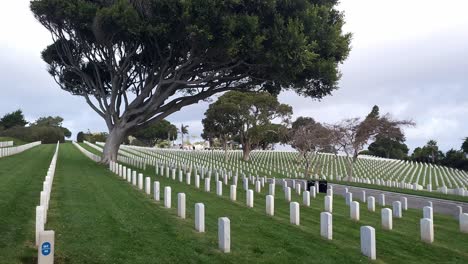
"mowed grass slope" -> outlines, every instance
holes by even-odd
[[[320,236],[320,214],[323,210],[323,195],[312,201],[310,208],[301,206],[301,226],[292,226],[289,222],[289,204],[284,200],[281,186],[277,185],[275,201],[276,210],[274,217],[267,217],[265,213],[265,188],[261,194],[255,193],[255,206],[252,210],[245,206],[245,193],[239,183],[236,202],[229,201],[229,186],[223,186],[223,197],[215,196],[214,180],[211,181],[211,192],[207,193],[193,186],[182,183],[159,176],[154,178],[154,168],[149,168],[143,173],[161,182],[161,194],[165,185],[172,187],[173,209],[163,209],[161,203],[155,202],[148,196],[89,160],[76,167],[84,168],[86,163],[93,168],[94,173],[102,176],[93,180],[109,182],[107,187],[97,186],[96,187],[117,196],[114,206],[103,206],[109,208],[124,208],[126,214],[117,213],[114,217],[111,209],[95,210],[93,219],[99,215],[103,218],[118,219],[118,221],[105,225],[106,228],[87,227],[80,234],[78,230],[72,232],[75,236],[68,239],[80,244],[73,248],[69,248],[64,254],[82,250],[81,244],[89,243],[95,250],[89,254],[94,255],[105,250],[100,257],[101,262],[125,263],[206,262],[214,263],[218,262],[309,263],[359,263],[369,261],[360,254],[360,243],[359,228],[364,225],[371,225],[377,229],[377,263],[429,263],[433,262],[468,263],[468,236],[459,232],[457,220],[449,216],[435,215],[435,241],[431,246],[420,241],[419,222],[423,212],[417,210],[404,211],[404,219],[394,219],[394,231],[384,231],[380,226],[380,206],[375,213],[367,212],[366,205],[361,203],[361,222],[354,222],[349,219],[349,208],[345,204],[343,198],[335,195],[333,219],[334,237],[332,241],[323,240]],[[232,248],[231,254],[222,254],[217,249],[217,218],[225,215],[231,219]],[[199,234],[194,232],[194,206],[195,202],[204,202],[206,209],[206,234]],[[183,220],[176,217],[177,192],[184,192],[187,196],[187,219]],[[120,226],[119,221],[129,222],[125,229]],[[301,202],[302,198],[294,193],[293,200]],[[95,192],[80,195],[85,196],[96,197]],[[80,263],[79,254],[75,252],[75,262]],[[97,206],[95,197],[88,205]],[[131,231],[137,240],[128,240],[130,235]],[[90,256],[86,261],[92,262],[97,258]],[[89,233],[90,238],[82,237],[83,232]],[[108,203],[114,199],[107,198],[102,204]],[[120,247],[128,254],[120,254]],[[131,214],[131,220],[126,220],[127,214]],[[200,187],[205,186],[201,180]]]
[[[0,142],[7,141],[13,141],[13,146],[17,146],[26,144],[27,143],[23,141],[15,138],[7,137],[0,137]]]
[[[37,254],[34,248],[35,238],[35,208],[39,203],[40,192],[42,189],[46,174],[52,158],[55,145],[41,145],[16,155],[0,158],[0,263],[34,263],[34,259]]]

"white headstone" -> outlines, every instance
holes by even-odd
[[[230,222],[229,218],[225,217],[220,217],[222,218],[218,218],[218,233],[219,249],[224,253],[229,253],[230,251],[231,238],[230,233]]]
[[[369,196],[368,198],[367,196],[367,206],[369,211],[374,212],[375,212],[375,198],[373,196]]]
[[[143,175],[144,174],[140,173],[138,175],[138,188],[141,190],[143,190]]]
[[[273,196],[275,196],[275,183],[271,183],[270,185],[269,183],[269,194]]]
[[[352,203],[351,201],[350,212],[350,218],[355,221],[359,221],[360,217],[360,206],[358,202],[354,201]]]
[[[381,206],[385,206],[385,194],[380,194],[379,197],[379,205]]]
[[[327,212],[332,213],[333,209],[333,197],[331,196],[325,196],[324,205],[326,213]]]
[[[270,195],[267,195],[266,198],[266,214],[272,216],[274,215],[274,196]]]
[[[164,189],[164,204],[165,208],[171,208],[171,188],[170,186],[166,186]]]
[[[433,220],[433,208],[428,206],[424,206],[426,207],[423,207],[423,218],[427,218]]]
[[[405,197],[401,197],[400,201],[401,199],[402,208],[403,210],[407,210],[408,209],[407,198]]]
[[[352,195],[352,193],[351,192],[347,192],[346,194],[345,192],[346,205],[347,205],[349,206],[353,200]]]
[[[178,211],[177,209],[178,216],[182,218],[183,219],[185,219],[186,215],[186,197],[185,193],[178,193]]]
[[[237,189],[236,185],[231,185],[230,188],[230,198],[232,201],[236,201],[237,197]]]
[[[196,203],[195,206],[195,227],[196,231],[201,232],[205,232],[205,211],[204,204],[202,203]]]
[[[198,188],[199,188],[200,184],[200,177],[197,173],[197,175],[195,175],[195,187]]]
[[[459,216],[460,231],[464,233],[468,233],[468,213],[464,213]]]
[[[205,186],[205,190],[206,192],[210,192],[210,178],[208,177],[204,179]]]
[[[151,193],[151,179],[150,177],[146,177],[145,180],[145,190],[146,194],[150,195]]]
[[[286,187],[284,190],[285,196],[285,200],[288,202],[292,201],[291,200],[291,189],[290,187]]]
[[[392,210],[388,208],[384,208],[381,210],[381,214],[382,228],[385,230],[392,230],[393,227]]]
[[[433,222],[431,219],[427,218],[423,218],[420,220],[420,224],[421,240],[424,242],[428,243],[432,243],[434,240],[434,235]]]
[[[303,194],[303,205],[309,207],[310,205],[310,195],[309,191],[304,191]]]
[[[291,202],[290,205],[290,223],[294,225],[300,225],[300,216],[299,207],[299,203],[295,202]]]
[[[361,249],[362,254],[368,257],[373,260],[377,259],[376,258],[376,245],[375,234],[375,230],[373,227],[369,226],[362,226],[360,229]]]
[[[218,196],[222,196],[222,181],[217,181],[216,188],[216,193]]]
[[[38,264],[53,264],[54,262],[55,246],[55,235],[54,231],[50,230],[46,230],[48,231],[41,231],[39,234],[38,258]]]
[[[320,215],[320,224],[321,230],[320,232],[322,237],[323,237],[329,240],[332,240],[333,229],[332,224],[332,214],[328,212],[322,212]]]
[[[249,190],[251,189],[247,190],[246,199],[246,203],[247,207],[251,207],[251,209],[254,205],[254,194],[253,190]]]
[[[160,184],[157,180],[156,182],[155,180],[153,188],[154,190],[154,200],[156,201],[160,201]]]
[[[395,201],[392,203],[393,207],[393,216],[396,218],[402,218],[402,209],[401,202],[399,201]]]
[[[363,189],[361,192],[361,200],[364,204],[366,201],[366,193]]]

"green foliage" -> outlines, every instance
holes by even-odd
[[[205,117],[202,121],[204,128],[203,136],[206,138],[217,138],[226,141],[234,137],[238,137],[241,144],[247,145],[251,148],[261,147],[265,149],[268,144],[276,143],[282,141],[285,136],[285,126],[271,123],[275,118],[279,118],[285,123],[289,122],[292,111],[291,106],[284,104],[280,104],[275,96],[265,92],[259,93],[231,91],[221,96],[215,103],[211,104],[205,113]]]
[[[464,140],[463,144],[462,142],[461,150],[466,154],[468,154],[468,138],[467,136]]]
[[[5,114],[1,119],[0,117],[0,130],[5,129],[9,129],[15,127],[24,127],[28,122],[26,121],[22,112],[23,111],[19,109],[15,111],[10,113]]]
[[[83,142],[85,139],[85,135],[81,130],[77,135],[77,142],[79,143],[83,143]]]
[[[161,120],[161,121],[142,129],[138,130],[132,135],[142,142],[145,146],[154,146],[158,141],[165,140],[173,140],[177,139],[177,127],[166,120]]]
[[[0,134],[3,136],[7,136],[17,138],[23,141],[27,142],[42,141],[43,144],[50,144],[57,143],[59,140],[62,144],[64,141],[64,134],[62,129],[57,127],[41,126],[32,126],[28,127],[14,127],[4,131]]]
[[[385,158],[396,159],[404,159],[408,156],[409,148],[402,141],[389,138],[381,137],[377,136],[375,141],[369,145],[368,149],[369,151],[369,155],[371,155]]]
[[[41,117],[37,119],[33,124],[32,122],[32,126],[43,126],[56,127],[60,128],[63,132],[63,133],[66,138],[70,138],[72,135],[71,131],[68,129],[62,126],[63,120],[64,120],[62,117],[58,116],[54,117],[50,116],[46,117]]]

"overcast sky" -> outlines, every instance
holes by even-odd
[[[365,116],[375,104],[379,105],[382,113],[388,112],[397,118],[412,119],[417,123],[417,127],[405,129],[408,147],[412,148],[423,145],[430,139],[436,139],[443,150],[460,147],[463,138],[468,136],[468,68],[468,0],[342,0],[339,8],[345,12],[346,22],[345,31],[353,33],[352,50],[348,59],[340,67],[343,75],[340,84],[340,89],[318,103],[291,93],[280,94],[280,102],[292,105],[294,109],[294,116],[310,116],[320,121],[332,123],[344,118]],[[29,0],[6,0],[0,11],[0,116],[21,107],[28,121],[33,121],[41,116],[59,115],[65,118],[65,126],[72,130],[75,136],[79,130],[106,131],[104,121],[88,107],[82,98],[70,95],[60,89],[46,71],[46,67],[39,54],[51,41],[49,33],[35,20],[29,9]],[[202,130],[201,119],[207,107],[206,102],[183,109],[168,119],[175,124],[188,124],[191,136],[199,136]]]

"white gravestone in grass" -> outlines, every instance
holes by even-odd
[[[434,240],[434,234],[433,223],[432,219],[427,218],[423,218],[420,220],[420,224],[421,240],[424,242],[428,243],[432,243]]]
[[[143,175],[144,174],[140,173],[138,175],[138,188],[141,190],[143,190]]]
[[[179,217],[183,219],[187,218],[186,217],[186,197],[185,193],[178,193],[178,210],[177,212]]]
[[[273,183],[269,184],[269,195],[275,196],[275,185],[276,184]]]
[[[150,177],[146,177],[145,180],[145,193],[148,195],[152,194],[151,193],[151,179]]]
[[[307,207],[311,206],[310,205],[310,195],[309,191],[304,191],[303,194],[303,205]]]
[[[156,182],[155,180],[153,188],[154,190],[154,200],[156,201],[160,201],[160,184],[157,180]]]
[[[222,196],[222,185],[223,185],[222,181],[217,181],[216,188],[216,193],[218,196]]]
[[[253,190],[250,190],[250,189],[246,191],[246,203],[247,207],[248,207],[252,208],[254,204],[254,194]]]
[[[407,198],[405,197],[401,197],[400,202],[401,200],[402,208],[403,210],[407,210],[408,208]]]
[[[205,232],[205,208],[203,203],[196,203],[195,206],[195,228],[197,232]]]
[[[380,194],[379,197],[379,205],[381,206],[385,206],[385,194]]]
[[[294,225],[300,225],[300,218],[299,203],[295,202],[291,202],[290,205],[290,223]]]
[[[164,189],[164,204],[165,208],[171,208],[171,188],[170,186],[166,186]]]
[[[424,206],[426,207],[423,207],[423,218],[427,218],[433,220],[433,208],[428,206]]]
[[[208,177],[204,179],[205,187],[205,192],[210,192],[210,178]]]
[[[321,236],[329,240],[332,240],[333,235],[332,218],[332,214],[328,212],[323,212],[320,214],[320,218]]]
[[[371,212],[375,212],[375,198],[373,196],[369,196],[368,198],[367,196],[367,202],[368,210]]]
[[[360,207],[358,202],[354,201],[352,203],[351,201],[350,212],[350,218],[355,221],[359,221],[360,219]]]
[[[459,217],[460,231],[464,233],[468,233],[468,213],[462,213]]]
[[[291,200],[291,189],[290,187],[286,187],[285,190],[285,200],[288,202],[292,201]]]
[[[333,209],[333,197],[331,196],[325,196],[324,203],[325,211],[331,213],[332,213]]]
[[[392,215],[392,210],[388,208],[384,208],[381,210],[381,214],[382,228],[385,230],[392,230],[393,226]]]
[[[230,198],[232,201],[236,201],[237,197],[237,189],[236,185],[231,185],[230,188]]]
[[[364,204],[366,201],[366,192],[363,190],[361,193],[361,200]]]
[[[198,188],[200,187],[200,177],[197,173],[197,175],[195,175],[195,187]]]
[[[218,233],[219,249],[224,253],[229,253],[230,251],[231,241],[230,226],[230,222],[229,218],[225,217],[222,217],[218,219]]]
[[[274,215],[274,197],[271,195],[267,195],[266,198],[266,214],[272,216]]]
[[[315,199],[316,197],[316,190],[314,186],[311,186],[309,190],[309,191],[311,195],[311,197]]]
[[[376,245],[375,234],[375,230],[373,227],[369,226],[361,226],[360,230],[361,250],[362,254],[368,257],[373,260],[377,259],[376,258]]]
[[[353,200],[352,195],[352,193],[351,192],[347,192],[345,195],[346,201],[346,205],[347,205],[349,206]]]
[[[399,201],[394,201],[392,205],[393,205],[393,216],[396,218],[402,218],[402,213],[401,202]]]

